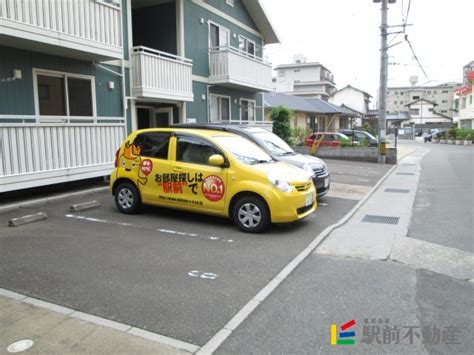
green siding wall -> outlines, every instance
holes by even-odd
[[[172,2],[156,6],[141,8],[133,10],[133,38],[134,46],[145,46],[172,54],[177,54],[176,18],[176,12],[175,3]]]
[[[245,7],[241,0],[234,0],[234,7],[227,4],[225,0],[205,0],[205,2],[217,9],[229,15],[248,26],[257,31],[257,28],[251,17],[251,16]]]
[[[93,63],[39,53],[0,46],[0,78],[11,77],[13,69],[21,69],[22,73],[22,79],[17,81],[4,82],[0,82],[0,114],[25,115],[34,115],[33,68],[58,71],[63,72],[93,76],[96,78],[96,96],[97,112],[98,116],[113,117],[123,117],[121,98],[121,78],[101,68],[97,67]],[[112,81],[116,84],[113,90],[108,89],[108,81]],[[116,71],[120,72],[119,67],[109,67]]]
[[[263,110],[261,109],[263,101],[263,95],[260,93],[254,93],[217,86],[209,86],[209,94],[217,94],[231,97],[231,120],[240,120],[240,99],[256,100],[257,111],[256,118],[257,121],[263,121]],[[207,123],[208,117],[207,107],[208,103],[207,90],[207,84],[194,81],[193,84],[193,89],[195,98],[194,102],[187,103],[187,118],[196,118],[198,123]],[[202,95],[205,95],[206,100],[202,101]]]
[[[198,123],[207,123],[207,100],[202,101],[202,94],[207,98],[207,84],[202,83],[194,81],[193,82],[194,102],[189,102],[186,104],[187,112],[187,118],[195,118]]]
[[[230,45],[238,49],[238,36],[241,35],[255,41],[258,46],[262,46],[262,39],[253,34],[195,4],[190,1],[185,1],[184,11],[185,43],[185,56],[193,60],[193,74],[205,77],[209,77],[209,40],[209,30],[208,21],[219,24],[229,29],[230,33]],[[200,19],[204,18],[204,24],[201,24]],[[256,54],[262,55],[261,51]],[[236,38],[232,35],[236,33]],[[224,2],[225,5],[225,0],[218,0]]]

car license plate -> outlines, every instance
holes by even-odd
[[[306,196],[306,207],[307,207],[313,204],[313,196],[314,195],[310,194]]]
[[[329,185],[329,178],[325,178],[324,181],[324,186],[326,189]]]

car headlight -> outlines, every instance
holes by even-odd
[[[304,164],[302,168],[312,176],[314,175],[314,172],[312,167],[308,164]]]
[[[283,179],[276,174],[272,173],[271,172],[268,176],[269,179],[272,184],[277,188],[283,192],[290,192],[294,189],[293,188],[285,179]]]

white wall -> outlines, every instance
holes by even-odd
[[[362,113],[367,114],[365,99],[365,95],[361,92],[349,87],[347,87],[337,92],[329,98],[329,102],[340,106],[343,104],[352,109]]]

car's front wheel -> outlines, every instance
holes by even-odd
[[[116,206],[120,212],[127,214],[133,214],[138,212],[141,206],[141,198],[139,193],[137,189],[133,184],[129,183],[122,183],[116,188],[115,195],[115,202]]]
[[[241,231],[248,233],[258,233],[262,232],[270,226],[270,213],[266,204],[262,199],[252,196],[246,196],[238,199],[234,205],[232,217],[234,222]]]

